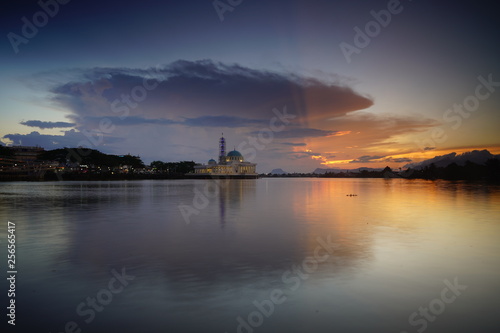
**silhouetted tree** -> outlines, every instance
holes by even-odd
[[[395,174],[393,173],[391,168],[387,166],[382,170],[381,175],[383,176],[381,177],[388,178],[394,178],[395,176]]]
[[[150,163],[150,167],[160,171],[166,170],[167,168],[166,164],[164,162],[160,161],[154,161]]]
[[[14,154],[11,148],[0,145],[0,156],[10,157],[15,155]]]
[[[154,161],[149,165],[153,168],[155,168],[162,173],[175,174],[179,175],[189,173],[194,171],[194,165],[197,164],[193,161],[170,162]]]
[[[500,181],[500,160],[498,159],[489,159],[486,163],[486,176],[490,179],[496,181]]]

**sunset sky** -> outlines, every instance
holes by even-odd
[[[138,155],[146,162],[192,160],[201,163],[217,157],[218,139],[224,133],[228,147],[237,149],[258,165],[259,173],[281,168],[289,172],[310,172],[317,168],[397,167],[447,153],[484,149],[500,154],[500,52],[498,11],[491,1],[333,1],[322,0],[258,1],[161,1],[145,0],[137,2],[42,0],[46,10],[36,1],[2,2],[0,25],[2,40],[0,44],[0,141],[5,145],[38,145],[48,149],[83,146],[109,153]]]

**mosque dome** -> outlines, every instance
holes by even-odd
[[[209,165],[217,164],[217,163],[214,159],[210,159],[208,162]]]
[[[228,157],[242,157],[242,154],[239,152],[235,150],[232,151],[227,154]]]
[[[241,153],[235,150],[233,150],[228,153],[225,160],[227,161],[225,162],[243,162],[244,160],[244,159]]]

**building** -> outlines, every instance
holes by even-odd
[[[226,154],[226,147],[225,138],[222,136],[219,141],[219,158],[218,162],[213,159],[210,159],[207,164],[194,165],[194,176],[224,177],[245,178],[257,178],[256,168],[256,164],[244,161],[244,158],[240,152],[233,150]]]

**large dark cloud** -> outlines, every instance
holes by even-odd
[[[180,118],[221,117],[216,121],[223,126],[225,121],[231,123],[230,127],[236,127],[238,118],[251,119],[269,119],[274,116],[272,108],[281,108],[286,105],[290,113],[297,115],[297,121],[303,120],[307,117],[320,117],[325,118],[343,115],[350,111],[365,109],[373,104],[372,100],[359,94],[340,82],[336,84],[327,83],[316,79],[288,74],[252,69],[235,64],[230,65],[208,60],[194,62],[181,60],[165,66],[147,69],[119,68],[95,68],[75,71],[80,78],[70,82],[62,82],[51,88],[55,101],[72,112],[74,121],[80,124],[85,124],[85,117],[118,115],[122,117],[135,116],[146,118],[179,120]],[[210,124],[214,118],[200,118]]]

